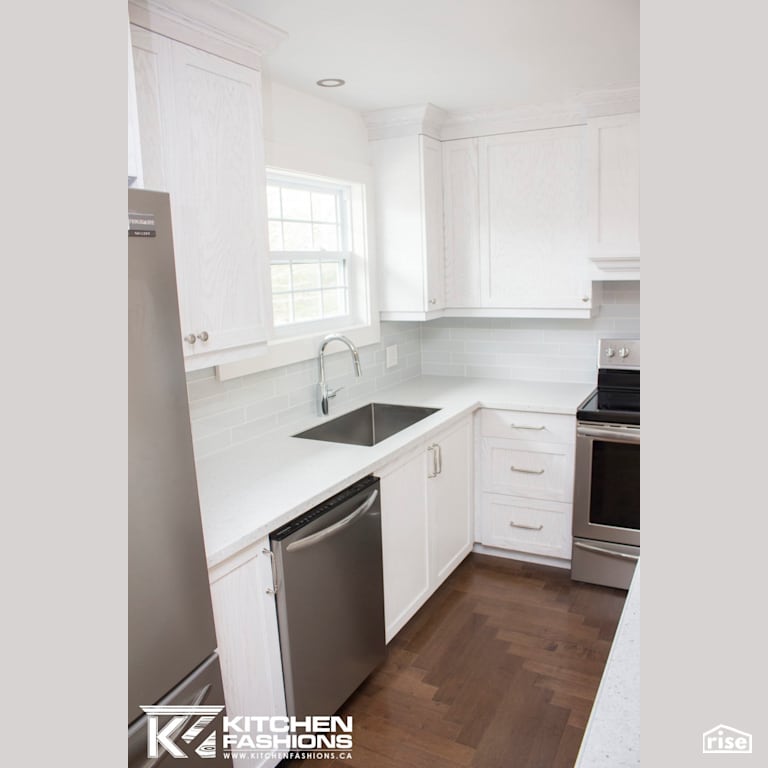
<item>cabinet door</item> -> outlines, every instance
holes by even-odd
[[[266,341],[269,328],[268,264],[266,230],[265,178],[261,118],[260,73],[132,25],[133,52],[145,187],[170,192],[183,344],[188,369],[216,364],[216,352]]]
[[[143,188],[141,151],[139,134],[138,113],[136,99],[135,73],[133,61],[133,53],[131,41],[130,25],[127,29],[128,42],[127,49],[128,58],[127,62],[128,70],[128,101],[127,105],[128,111],[128,150],[127,154],[128,164],[128,186]]]
[[[636,113],[592,119],[588,125],[590,184],[590,255],[599,263],[609,261],[608,268],[620,272],[623,260],[625,268],[639,268],[639,178],[640,120]]]
[[[444,263],[443,206],[442,149],[441,142],[427,136],[420,135],[420,156],[421,166],[424,252],[426,261],[425,266],[425,287],[424,306],[427,312],[445,308]]]
[[[379,267],[380,307],[383,319],[406,320],[425,320],[428,313],[442,309],[445,303],[444,282],[442,156],[441,142],[424,135],[415,135],[371,141],[371,153],[375,172],[377,248]]]
[[[171,40],[131,24],[132,52],[135,82],[139,140],[142,165],[142,181],[134,186],[157,191],[169,191],[167,180],[170,161],[168,154],[171,141],[167,119],[172,113],[173,94],[171,60]],[[176,201],[172,199],[171,204],[173,209]],[[174,220],[174,237],[177,228]],[[179,267],[177,254],[177,273]]]
[[[184,266],[178,278],[182,303],[182,333],[199,335],[197,343],[185,345],[188,353],[203,353],[257,342],[267,339],[265,279],[267,275],[266,190],[262,138],[260,73],[190,47],[173,43],[173,75],[175,87],[173,187],[171,193],[174,221],[176,260]]]
[[[585,255],[586,214],[584,161],[583,157],[584,127],[568,127],[483,137],[479,142],[481,234],[481,298],[485,307],[543,309],[585,309],[591,305],[590,265]]]
[[[261,551],[269,546],[268,539],[264,539],[252,548],[255,556],[211,583],[212,601],[227,711],[230,715],[255,714],[262,716],[284,716],[286,712],[275,600],[266,590],[272,583],[270,558]],[[254,767],[278,765],[279,759],[249,757],[246,761],[236,761]]]
[[[480,258],[478,154],[478,138],[443,141],[444,218],[445,222],[445,276],[446,306],[458,308],[481,307],[480,287],[481,283]]]
[[[459,427],[435,440],[437,455],[437,475],[429,480],[427,487],[429,508],[431,539],[431,570],[433,589],[440,585],[469,553],[473,545],[472,483],[473,449],[471,420],[466,420]]]
[[[429,536],[426,489],[427,485],[427,455],[425,450],[420,450],[405,459],[377,473],[380,478],[382,524],[382,540],[386,641],[390,640],[416,612],[430,593],[429,550]]]

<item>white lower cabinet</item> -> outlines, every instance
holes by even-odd
[[[376,473],[381,479],[382,536],[386,641],[390,641],[473,548],[472,483],[473,450],[471,421],[469,417]]]
[[[209,572],[214,616],[227,710],[228,716],[271,716],[286,715],[286,710],[276,611],[274,597],[265,591],[272,586],[271,558],[262,551],[269,548],[269,538],[265,538]],[[244,760],[237,759],[237,765],[246,765],[252,768],[271,768],[280,763],[278,759],[249,757]]]
[[[495,547],[557,558],[570,559],[571,529],[571,504],[552,502],[504,495],[484,493],[482,499],[481,513],[484,524],[484,543]]]
[[[565,561],[570,561],[575,441],[575,417],[566,415],[484,409],[478,415],[479,459],[478,474],[478,537],[481,544],[528,555],[535,555]]]

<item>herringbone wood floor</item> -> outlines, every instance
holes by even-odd
[[[626,595],[624,591],[572,582],[568,571],[471,554],[389,645],[387,661],[354,693],[338,713],[354,717],[352,758],[342,764],[359,768],[571,768],[574,763]],[[314,766],[318,759],[290,765]]]

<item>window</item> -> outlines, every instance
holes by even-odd
[[[273,318],[275,331],[284,335],[296,332],[310,323],[316,328],[344,325],[358,313],[353,290],[354,270],[352,211],[353,185],[318,178],[269,172],[267,176],[267,199]]]

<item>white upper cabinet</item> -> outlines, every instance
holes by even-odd
[[[454,308],[466,308],[481,307],[480,228],[478,148],[478,138],[468,138],[443,142],[443,185],[445,225],[445,286],[447,306]]]
[[[592,309],[591,267],[584,255],[586,235],[586,207],[583,127],[576,126],[480,137],[478,148],[479,175],[480,299],[482,307],[509,311],[506,316],[532,316],[589,317]]]
[[[127,128],[128,140],[127,144],[128,186],[143,187],[142,174],[142,166],[136,91],[132,47],[131,42],[130,27],[127,27],[127,84],[128,98],[127,107],[128,123]]]
[[[426,135],[417,134],[371,141],[375,180],[376,218],[381,317],[385,320],[422,320],[439,315],[445,304],[443,229],[443,191],[441,142]]]
[[[266,189],[262,121],[261,73],[257,67],[260,58],[251,48],[229,45],[239,34],[258,33],[260,21],[215,4],[198,7],[203,17],[195,27],[183,8],[175,12],[172,3],[156,7],[148,0],[130,0],[131,34],[144,188],[167,191],[170,196],[185,368],[190,371],[263,353],[272,326],[266,215]],[[212,28],[233,30],[230,37],[204,34]]]
[[[639,224],[639,188],[640,120],[639,114],[623,114],[590,119],[587,126],[589,167],[589,256],[599,273],[599,279],[639,279],[640,257]]]

